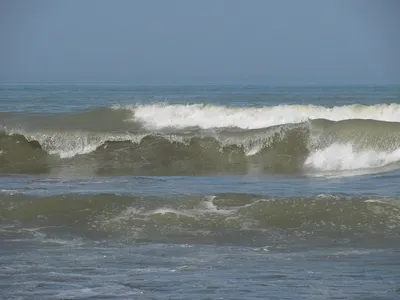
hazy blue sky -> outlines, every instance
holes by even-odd
[[[101,1],[36,1],[0,0],[0,81],[15,82],[70,81],[97,82],[101,81],[139,84],[236,83],[283,84],[385,83],[400,83],[400,1],[319,0],[285,1],[252,0],[234,1],[185,0]]]

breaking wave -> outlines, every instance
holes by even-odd
[[[236,127],[246,129],[264,128],[276,125],[292,123],[300,123],[312,119],[325,119],[335,121],[350,119],[371,119],[375,120],[396,122],[400,121],[400,104],[384,104],[368,106],[355,104],[354,105],[340,106],[330,108],[321,106],[311,105],[286,105],[267,107],[230,107],[200,104],[184,105],[171,105],[155,104],[153,105],[147,105],[127,107],[124,109],[131,109],[134,113],[132,120],[143,123],[147,127],[153,129],[158,129],[168,127],[180,128],[191,127],[199,127],[205,129],[227,127]],[[116,105],[115,109],[121,108]]]
[[[68,168],[73,173],[86,173],[104,175],[179,175],[284,173],[307,174],[359,174],[398,169],[400,164],[400,104],[367,106],[355,105],[329,108],[314,106],[285,106],[254,108],[247,108],[198,105],[167,105],[156,104],[129,108],[102,109],[74,114],[46,115],[3,113],[0,125],[3,129],[0,133],[0,173],[39,173],[60,172]]]

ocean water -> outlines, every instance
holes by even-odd
[[[400,88],[368,86],[350,87],[179,86],[66,85],[0,85],[0,299],[400,299]]]

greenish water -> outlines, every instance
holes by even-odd
[[[0,90],[0,298],[9,299],[399,299],[400,288],[400,89],[396,87],[322,87],[190,86],[149,86],[141,87],[119,86],[1,85]]]

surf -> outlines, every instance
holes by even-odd
[[[323,119],[316,119],[298,123],[292,123],[255,129],[225,128],[202,129],[198,128],[172,129],[161,131],[123,132],[118,131],[100,132],[68,130],[29,130],[17,129],[0,132],[0,172],[45,172],[49,169],[63,168],[67,165],[71,168],[78,167],[82,171],[85,167],[92,172],[100,174],[145,175],[190,175],[268,173],[283,174],[318,174],[355,171],[361,170],[365,173],[399,169],[400,158],[400,123],[363,119],[354,119],[338,121]]]
[[[325,119],[333,121],[356,119],[367,119],[383,121],[400,122],[400,104],[392,104],[360,105],[356,104],[341,106],[328,107],[313,105],[286,105],[255,107],[234,107],[199,104],[192,104],[188,105],[176,104],[175,105],[158,103],[150,105],[143,105],[127,106],[122,108],[132,110],[133,114],[131,121],[139,122],[149,129],[197,127],[204,129],[231,127],[236,127],[244,129],[266,128],[272,126],[293,123],[299,123],[314,119]],[[121,107],[117,106],[113,109],[121,109]]]

